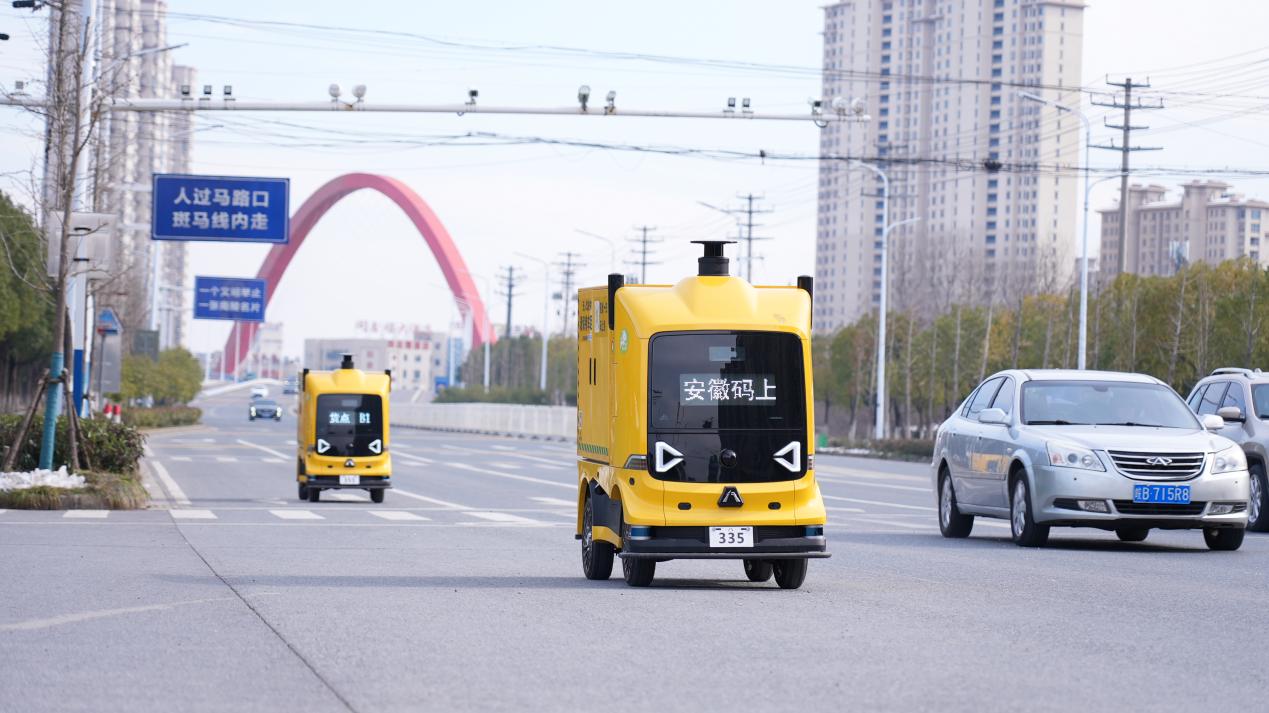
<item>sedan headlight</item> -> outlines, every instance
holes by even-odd
[[[1212,473],[1217,474],[1244,471],[1248,468],[1246,457],[1240,446],[1236,445],[1216,453],[1213,460],[1213,466]]]
[[[256,408],[252,407],[249,409],[250,415],[252,415],[253,416],[257,414]]]
[[[1056,442],[1046,442],[1050,466],[1056,466],[1095,471],[1106,471],[1100,460],[1091,450],[1078,446]]]

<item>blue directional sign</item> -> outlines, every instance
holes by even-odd
[[[108,335],[115,335],[120,333],[121,324],[114,310],[110,307],[106,307],[99,313],[97,321],[96,329],[99,334]]]
[[[287,243],[289,235],[289,178],[230,177],[172,174],[154,174],[152,189],[152,236],[153,240],[216,241],[246,243]]]
[[[195,276],[194,319],[232,320],[237,321],[263,321],[268,294],[266,281],[262,279],[254,279]]]

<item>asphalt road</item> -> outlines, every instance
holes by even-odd
[[[1154,532],[1144,544],[1126,544],[1097,531],[1055,530],[1049,548],[1028,551],[1009,543],[1007,523],[980,520],[969,540],[942,540],[924,465],[819,456],[817,470],[830,512],[828,560],[813,560],[803,590],[747,583],[738,562],[680,561],[660,564],[652,588],[629,589],[616,573],[610,582],[585,581],[573,532],[575,470],[569,444],[403,430],[392,432],[396,486],[379,506],[360,493],[312,504],[295,500],[293,421],[247,423],[244,395],[206,402],[205,426],[153,434],[148,445],[170,503],[142,512],[0,512],[0,711],[97,711],[678,710],[1069,711],[1269,710],[1269,536],[1250,535],[1239,553],[1209,553],[1199,532]]]

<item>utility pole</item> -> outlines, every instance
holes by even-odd
[[[1121,185],[1119,209],[1117,273],[1122,273],[1126,270],[1128,182],[1129,178],[1129,159],[1131,152],[1161,150],[1161,147],[1151,147],[1131,146],[1130,135],[1133,130],[1147,130],[1148,126],[1132,126],[1131,121],[1132,110],[1163,109],[1162,101],[1157,105],[1143,104],[1139,98],[1133,104],[1132,93],[1134,89],[1150,88],[1150,83],[1135,83],[1130,76],[1122,82],[1114,82],[1107,80],[1107,84],[1124,89],[1122,103],[1114,96],[1110,102],[1091,101],[1093,105],[1120,109],[1124,112],[1122,124],[1117,125],[1106,123],[1106,127],[1122,131],[1121,145],[1116,146],[1113,141],[1108,145],[1092,145],[1096,148],[1121,152]]]
[[[755,213],[772,213],[774,209],[755,210],[754,205],[754,200],[762,200],[762,196],[755,196],[751,193],[739,197],[747,201],[747,207],[744,211],[746,215],[745,232],[744,238],[746,246],[745,252],[746,280],[752,284],[752,266],[754,258],[753,245],[754,240],[765,240],[770,238],[754,237],[753,230],[755,226],[754,219]]]
[[[649,260],[650,245],[654,245],[663,241],[662,239],[649,237],[649,233],[658,229],[654,226],[642,225],[644,226],[636,226],[634,229],[641,232],[641,237],[634,238],[630,242],[637,244],[636,253],[639,257],[635,262],[640,265],[640,284],[647,284],[646,269],[649,264],[660,264]]]
[[[576,269],[584,264],[576,261],[580,254],[575,252],[567,251],[562,253],[563,261],[555,263],[562,271],[562,290],[561,297],[562,303],[563,327],[562,332],[566,337],[569,333],[569,329],[572,307],[575,301],[575,297],[572,293],[574,288],[574,278]]]
[[[523,279],[523,275],[513,266],[508,266],[504,268],[506,273],[500,277],[503,282],[503,286],[499,291],[499,295],[506,297],[506,324],[504,330],[504,339],[511,339],[512,312],[513,300],[520,294],[515,291],[517,281]]]

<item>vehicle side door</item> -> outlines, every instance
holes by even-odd
[[[1226,381],[1215,381],[1210,383],[1201,398],[1196,412],[1199,416],[1215,414],[1224,400],[1225,393],[1230,382]]]
[[[1017,386],[1013,377],[1005,377],[989,407],[1003,410],[1010,419],[1008,424],[979,424],[980,432],[976,445],[977,459],[983,469],[980,475],[983,488],[983,505],[1000,508],[1008,508],[1007,477],[1014,447],[1013,415],[1016,411]]]
[[[1218,431],[1219,435],[1226,437],[1241,445],[1247,440],[1250,434],[1246,420],[1249,416],[1248,398],[1245,392],[1246,387],[1242,382],[1232,381],[1229,385],[1218,408],[1235,407],[1241,411],[1244,421],[1227,420],[1223,428]]]
[[[959,480],[955,481],[957,501],[972,505],[984,505],[988,499],[989,485],[986,480],[987,471],[981,449],[981,438],[987,426],[978,422],[978,414],[992,403],[1004,377],[995,377],[983,383],[968,402],[962,415],[957,430],[960,441],[956,445],[957,449],[964,454],[964,463],[961,469]]]

